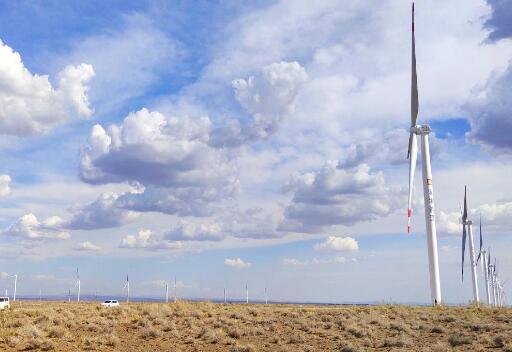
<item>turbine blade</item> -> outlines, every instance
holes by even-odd
[[[410,163],[409,174],[409,183],[408,206],[408,218],[407,233],[410,233],[411,222],[412,212],[412,196],[414,179],[417,159],[417,139],[416,134],[411,134],[412,145],[411,148],[411,154],[409,159]]]
[[[464,200],[464,205],[462,218],[463,222],[467,220],[467,188],[465,185]]]
[[[414,21],[414,2],[412,5],[412,64],[411,87],[411,127],[416,125],[417,118],[419,107],[418,95],[417,76],[416,63],[415,44]]]
[[[462,245],[462,280],[463,282],[464,266],[464,260],[465,252],[466,234],[466,226],[467,225],[463,224]]]
[[[479,252],[476,263],[478,264],[479,261],[482,253],[483,240],[482,235],[482,230],[481,213],[480,216],[479,230],[480,238],[480,245]]]

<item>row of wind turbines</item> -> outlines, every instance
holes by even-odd
[[[412,63],[411,86],[411,120],[409,144],[408,148],[409,170],[408,220],[407,231],[410,234],[412,213],[412,196],[418,149],[417,136],[420,136],[421,143],[422,171],[425,213],[431,294],[431,301],[434,306],[442,303],[439,269],[438,253],[432,175],[429,142],[428,136],[432,130],[430,126],[417,124],[419,105],[416,64],[415,43],[414,2],[412,8]],[[505,291],[496,271],[496,258],[492,265],[490,251],[483,250],[482,225],[480,219],[480,247],[477,257],[474,246],[472,227],[473,223],[469,218],[467,206],[467,195],[465,187],[464,200],[464,208],[461,215],[461,221],[463,229],[462,238],[462,280],[464,273],[464,262],[466,237],[469,237],[469,250],[470,254],[474,301],[477,305],[481,303],[478,290],[477,266],[482,258],[481,265],[484,276],[488,306],[501,307],[505,305]]]

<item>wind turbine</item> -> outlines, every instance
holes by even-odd
[[[265,305],[268,305],[268,300],[267,287],[265,287]]]
[[[227,302],[226,293],[226,289],[225,286],[223,292],[224,304],[228,303]]]
[[[475,258],[474,243],[473,239],[472,226],[472,221],[468,219],[467,198],[467,189],[465,185],[464,198],[464,208],[462,218],[463,233],[462,236],[462,279],[463,281],[464,269],[464,257],[465,253],[466,233],[469,237],[469,248],[471,264],[472,282],[473,286],[474,302],[479,305],[479,297],[477,277],[477,272],[476,270],[477,266],[477,262]]]
[[[421,138],[422,158],[422,168],[425,214],[427,237],[430,279],[431,299],[434,306],[441,303],[441,293],[439,269],[437,241],[433,192],[433,187],[428,134],[432,131],[430,125],[417,125],[417,118],[419,109],[416,64],[414,22],[414,2],[412,5],[412,67],[411,90],[411,122],[409,143],[408,150],[408,157],[410,162],[409,175],[408,219],[407,233],[410,233],[412,212],[412,198],[413,184],[416,165],[418,148],[417,141],[418,134]]]
[[[250,303],[249,302],[249,293],[248,286],[246,283],[246,304]]]
[[[489,285],[488,264],[486,254],[487,253],[483,248],[483,241],[482,228],[481,213],[480,215],[479,230],[480,244],[479,253],[477,259],[477,265],[481,257],[482,259],[482,269],[484,276],[486,292],[487,305],[491,306],[491,301],[490,294]]]
[[[18,274],[15,274],[10,277],[14,277],[14,286],[13,297],[13,301],[16,301],[17,285]]]
[[[80,302],[81,283],[79,275],[78,267],[76,271],[77,280],[75,286],[77,286],[77,302]]]
[[[174,303],[177,303],[177,284],[176,277],[174,277]]]
[[[167,281],[165,283],[165,290],[166,288],[165,297],[165,302],[168,303],[169,297],[169,285]]]
[[[123,286],[123,290],[126,289],[127,291],[126,301],[128,304],[130,297],[130,285],[128,273],[127,275],[125,285]]]
[[[68,302],[72,301],[71,300],[71,290],[72,289],[68,288]]]

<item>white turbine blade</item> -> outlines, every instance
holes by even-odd
[[[417,145],[417,138],[416,134],[412,133],[411,136],[411,146],[410,155],[409,162],[410,160],[409,177],[409,184],[408,207],[408,220],[407,233],[410,233],[411,222],[412,212],[412,200],[413,186],[416,166],[418,146]]]

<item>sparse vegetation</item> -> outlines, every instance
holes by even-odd
[[[366,307],[344,306],[249,305],[235,304],[229,305],[205,303],[129,303],[115,309],[104,309],[93,303],[22,302],[13,302],[11,310],[0,312],[0,351],[113,351],[134,352],[143,350],[154,351],[222,351],[237,352],[274,351],[312,352],[319,351],[354,352],[380,350],[384,351],[397,350],[442,352],[464,350],[491,350],[511,352],[512,310],[506,309],[497,310],[473,307],[441,307],[434,309],[429,307],[383,306]]]

